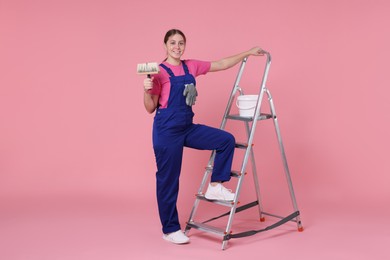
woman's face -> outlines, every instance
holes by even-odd
[[[183,37],[180,34],[176,34],[168,38],[168,40],[165,45],[165,47],[167,51],[167,59],[169,59],[180,60],[180,59],[184,52],[185,48],[185,42]]]

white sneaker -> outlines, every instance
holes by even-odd
[[[184,244],[189,242],[189,238],[180,230],[178,230],[178,231],[167,234],[164,234],[163,237],[164,240],[177,244]]]
[[[216,184],[218,185],[212,186],[210,183],[207,190],[205,194],[205,198],[211,200],[215,200],[232,201],[234,200],[235,194],[230,190],[226,188],[220,183]]]

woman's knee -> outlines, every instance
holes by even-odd
[[[234,147],[236,142],[235,139],[235,138],[231,133],[227,132],[225,132],[225,141],[226,145],[230,147]]]

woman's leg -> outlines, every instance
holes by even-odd
[[[159,147],[155,145],[154,149],[157,165],[156,182],[157,180],[157,199],[160,218],[162,225],[162,230],[164,234],[174,232],[181,229],[176,205],[179,191],[179,178],[181,169],[183,148],[183,145],[172,143],[174,144]]]
[[[213,172],[211,178],[211,182],[220,182],[229,181],[231,177],[230,176],[234,152],[235,146],[235,139],[233,135],[223,130],[203,125],[194,124],[187,133],[184,142],[184,146],[197,149],[204,150],[216,150],[216,154],[214,162]]]

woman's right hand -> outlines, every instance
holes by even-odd
[[[143,83],[144,87],[144,91],[147,92],[153,88],[153,77],[151,78],[145,78]]]
[[[144,83],[143,81],[144,87],[144,105],[148,113],[153,113],[157,107],[159,98],[159,95],[156,95],[149,93],[150,91],[153,87],[153,77],[151,78],[147,77],[149,78],[144,79]]]

